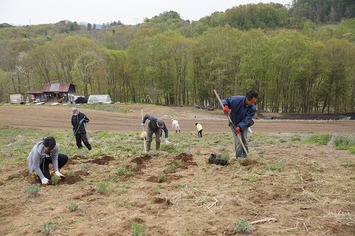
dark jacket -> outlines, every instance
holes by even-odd
[[[229,115],[234,125],[234,126],[238,126],[243,130],[247,129],[248,125],[252,123],[252,119],[255,115],[256,111],[256,105],[248,106],[245,103],[245,96],[233,96],[222,101],[223,105],[223,106],[228,105],[228,106],[231,110],[231,111]]]
[[[147,119],[150,121],[148,125],[148,127],[151,131],[155,132],[159,130],[159,127],[157,125],[158,118],[148,115],[145,115],[142,122],[144,124]],[[165,138],[168,138],[168,130],[165,124],[166,123],[162,121],[164,124],[163,128],[160,129],[164,130]]]
[[[86,133],[85,124],[86,122],[87,124],[90,120],[89,119],[84,113],[80,112],[79,113],[78,115],[73,115],[71,121],[73,128],[73,130],[75,133],[76,134]],[[84,121],[82,125],[79,124],[80,120],[81,120],[84,119]]]

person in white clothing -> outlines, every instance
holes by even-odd
[[[176,133],[180,133],[180,127],[177,119],[173,119],[171,120],[172,122],[172,128],[176,130],[175,131]]]

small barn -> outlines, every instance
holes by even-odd
[[[21,104],[25,103],[25,100],[23,95],[19,93],[13,93],[15,94],[10,94],[10,102],[13,104]]]
[[[90,95],[87,102],[88,104],[99,103],[103,103],[107,104],[112,103],[112,101],[110,95],[106,94],[102,95]]]
[[[34,90],[27,93],[27,94],[31,95],[32,99],[30,100],[44,102],[51,100],[61,101],[68,102],[69,100],[69,94],[75,94],[76,90],[74,84],[66,83],[47,83],[43,85],[43,89],[41,90]]]

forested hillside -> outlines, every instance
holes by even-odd
[[[29,91],[42,88],[42,84],[59,82],[76,84],[79,94],[110,94],[114,102],[139,102],[148,95],[152,98],[154,103],[169,105],[190,105],[217,106],[212,90],[216,89],[223,97],[234,95],[243,95],[246,89],[253,88],[259,90],[258,110],[289,113],[334,113],[355,111],[355,3],[351,0],[294,0],[292,5],[284,6],[280,4],[252,4],[236,6],[223,12],[216,12],[197,21],[184,20],[174,11],[164,12],[138,25],[124,25],[118,20],[114,22],[92,22],[85,26],[63,20],[55,24],[20,26],[12,26],[4,22],[0,25],[0,101],[9,102],[9,93],[25,93]]]

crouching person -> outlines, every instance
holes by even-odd
[[[59,177],[63,177],[65,176],[58,171],[66,164],[68,160],[68,156],[64,154],[59,153],[59,147],[54,138],[54,137],[49,136],[34,145],[27,159],[30,174],[34,172],[36,173],[41,183],[45,185],[50,183],[51,179],[49,168],[49,164],[52,163],[53,165],[55,175]]]
[[[160,148],[160,142],[161,142],[160,138],[162,134],[162,130],[163,132],[164,130],[165,136],[164,142],[167,144],[169,143],[168,138],[168,130],[164,121],[160,119],[153,116],[151,116],[147,114],[148,115],[145,115],[142,121],[141,126],[144,126],[145,122],[147,119],[149,120],[147,132],[147,151],[149,152],[151,149],[151,145],[153,134],[155,134],[156,146],[156,150],[159,150]]]

